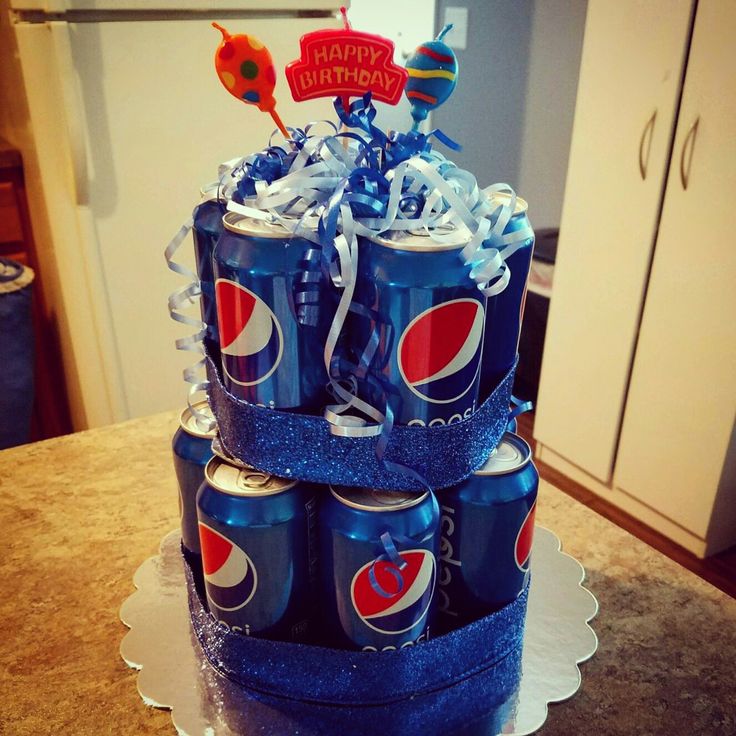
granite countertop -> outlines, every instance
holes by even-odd
[[[168,712],[146,707],[136,691],[136,674],[125,665],[117,652],[126,629],[117,617],[120,604],[133,590],[132,575],[146,557],[156,554],[161,537],[178,525],[178,505],[169,441],[178,424],[176,414],[168,413],[0,452],[0,523],[5,541],[0,561],[4,591],[0,599],[0,686],[3,702],[0,712],[0,735],[175,734]],[[601,641],[597,655],[582,667],[583,687],[572,700],[552,707],[542,734],[549,736],[588,734],[728,735],[736,733],[736,601],[543,481],[536,520],[557,533],[565,550],[580,560],[589,572],[587,585],[600,601],[600,613],[592,624]]]

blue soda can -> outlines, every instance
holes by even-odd
[[[515,599],[525,587],[529,571],[539,477],[532,460],[530,447],[521,437],[507,432],[482,468],[461,483],[440,492],[441,523],[440,575],[438,585],[439,611],[443,630],[453,629],[501,608]]]
[[[320,413],[327,401],[326,386],[328,382],[323,356],[324,344],[333,315],[328,304],[323,303],[317,326],[302,325],[296,320],[293,294],[297,280],[302,272],[305,256],[314,245],[304,238],[293,237],[284,227],[229,212],[223,219],[224,231],[215,248],[214,269],[223,379],[224,385],[231,394],[248,402],[272,408],[300,410],[306,413]]]
[[[518,348],[527,290],[527,282],[533,254],[534,240],[532,235],[505,261],[511,270],[511,279],[504,291],[488,299],[486,314],[480,388],[480,394],[482,401],[490,394],[514,363]],[[527,214],[528,205],[524,199],[517,198],[515,211],[503,233],[508,234],[531,226]],[[507,204],[511,195],[503,193],[493,193],[491,200],[493,204]]]
[[[179,492],[179,506],[182,542],[187,558],[191,565],[196,578],[201,578],[201,555],[198,528],[196,495],[204,479],[204,470],[207,463],[213,455],[212,442],[217,430],[203,425],[200,419],[187,407],[180,416],[180,425],[172,440],[173,457]],[[195,410],[213,423],[213,415],[206,400],[194,404]]]
[[[486,298],[469,275],[469,268],[462,262],[459,252],[468,242],[460,233],[451,244],[437,244],[427,236],[398,231],[393,236],[376,242],[361,238],[357,293],[359,302],[374,311],[373,328],[378,330],[378,348],[372,366],[395,391],[387,395],[397,424],[427,426],[450,424],[468,418],[477,408],[485,315]],[[359,350],[367,340],[367,330],[361,329],[356,332],[361,343],[356,346]]]
[[[223,231],[222,218],[226,211],[224,205],[216,199],[209,199],[202,202],[195,208],[193,218],[193,238],[196,268],[201,284],[202,292],[200,304],[201,316],[207,327],[206,336],[210,342],[210,346],[217,346],[219,340],[218,333],[214,278],[212,260],[215,246]]]
[[[211,616],[234,631],[263,638],[290,641],[303,641],[307,638],[312,620],[316,566],[316,500],[313,487],[299,481],[281,478],[230,463],[215,455],[205,467],[205,480],[197,495],[199,531],[207,603]]]
[[[328,646],[369,651],[383,651],[403,648],[428,639],[433,616],[437,558],[439,547],[439,511],[437,501],[432,493],[407,493],[343,487],[333,489],[323,504],[320,514],[320,595],[325,628],[323,636]]]

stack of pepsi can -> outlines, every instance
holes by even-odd
[[[534,240],[530,238],[508,260],[513,275],[508,288],[488,300],[479,289],[459,255],[468,238],[458,231],[445,233],[442,245],[423,234],[397,231],[387,238],[359,238],[360,254],[355,299],[371,317],[351,315],[343,346],[357,357],[372,338],[378,344],[371,364],[379,382],[390,388],[387,398],[397,425],[438,426],[459,422],[470,417],[515,362]],[[306,323],[298,319],[299,287],[313,242],[292,234],[281,225],[230,212],[221,218],[219,238],[211,221],[220,205],[210,201],[199,206],[195,223],[198,262],[203,295],[203,319],[207,322],[210,354],[219,358],[224,386],[235,397],[260,406],[319,415],[332,400],[326,390],[330,380],[324,365],[324,346],[336,310],[328,289],[316,296],[315,320]],[[529,226],[525,201],[519,200],[505,233]]]
[[[195,502],[197,536],[192,538],[191,503],[183,504],[182,527],[185,554],[212,618],[234,632],[278,640],[319,643],[326,646],[376,652],[400,649],[427,640],[432,633],[449,631],[490,613],[513,601],[523,590],[528,580],[538,480],[528,445],[518,436],[508,432],[484,466],[466,481],[444,491],[414,493],[347,487],[326,487],[277,477],[215,454],[207,462]]]
[[[201,428],[186,411],[173,445],[181,498],[183,549],[203,601],[215,621],[243,635],[374,652],[404,649],[498,610],[515,599],[528,583],[538,479],[527,443],[508,431],[483,467],[456,487],[412,493],[352,487],[328,487],[270,475],[212,449],[213,430]],[[533,237],[512,255],[512,287],[488,299],[478,287],[460,256],[468,237],[448,230],[439,245],[424,234],[401,232],[372,240],[359,237],[359,258],[353,308],[339,347],[352,360],[372,344],[371,369],[397,424],[435,428],[468,420],[511,367],[516,356]],[[200,204],[195,217],[195,241],[210,355],[217,362],[225,389],[236,399],[274,409],[318,415],[332,402],[323,351],[337,307],[328,288],[306,321],[300,290],[315,244],[268,220],[221,212],[218,202]],[[525,203],[520,200],[505,232],[528,226]]]

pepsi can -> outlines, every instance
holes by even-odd
[[[505,260],[511,272],[511,278],[506,288],[500,293],[488,299],[486,311],[480,390],[480,395],[483,401],[489,395],[514,364],[518,348],[527,290],[527,284],[532,258],[535,239],[533,233],[520,247]],[[528,206],[525,200],[517,197],[515,210],[504,230],[504,234],[509,234],[531,226],[527,214]],[[510,194],[493,192],[491,200],[492,205],[509,204]]]
[[[206,326],[206,336],[211,354],[218,343],[218,330],[214,278],[212,260],[215,246],[223,230],[222,219],[226,209],[221,202],[215,198],[203,200],[195,209],[193,216],[193,238],[196,267],[202,290],[200,303],[201,317]],[[202,191],[202,197],[208,196]]]
[[[428,639],[434,608],[439,515],[437,500],[431,492],[407,493],[344,487],[332,488],[320,512],[320,594],[325,630],[324,636],[329,646],[368,651],[380,651],[400,649]]]
[[[308,636],[312,617],[316,568],[316,500],[313,488],[307,484],[270,475],[251,468],[234,465],[215,455],[207,464],[203,483],[197,495],[199,530],[207,604],[211,616],[234,631],[267,639],[302,641]]]
[[[393,388],[388,394],[388,401],[397,424],[428,426],[450,424],[467,418],[475,411],[478,398],[486,298],[469,275],[470,269],[460,258],[460,250],[467,244],[467,238],[456,231],[457,236],[448,243],[435,243],[428,236],[405,232],[398,232],[377,242],[361,238],[360,246],[359,279],[357,288],[358,300],[372,311],[371,329],[378,331],[378,347],[372,365],[385,384]],[[366,330],[356,330],[362,348],[369,336]]]
[[[224,231],[214,250],[214,271],[223,378],[224,385],[231,394],[248,402],[272,408],[300,410],[306,413],[319,413],[326,402],[327,374],[324,365],[323,350],[332,315],[328,305],[323,302],[317,326],[303,325],[296,320],[293,292],[304,265],[305,255],[313,246],[307,239],[293,236],[280,225],[229,213],[223,219]]]
[[[443,630],[455,628],[501,608],[515,599],[524,589],[528,578],[539,477],[531,458],[531,449],[523,439],[513,433],[506,433],[483,467],[463,482],[440,492],[441,516],[441,543],[438,594],[440,617]]]
[[[179,490],[179,507],[182,541],[185,556],[192,569],[195,580],[201,590],[202,582],[202,568],[197,515],[196,496],[199,488],[204,480],[204,470],[207,463],[213,455],[212,442],[216,432],[212,413],[206,400],[194,404],[194,412],[188,407],[180,415],[180,425],[172,440],[173,459]]]

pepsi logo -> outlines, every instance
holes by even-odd
[[[519,530],[515,543],[515,559],[517,567],[524,572],[528,571],[531,553],[533,537],[536,506],[535,500]]]
[[[450,403],[462,397],[474,384],[479,375],[485,312],[482,303],[474,299],[466,298],[449,301],[425,310],[410,322],[399,340],[397,357],[399,370],[404,381],[410,390],[425,401],[438,404]]]
[[[269,306],[253,292],[231,280],[217,279],[215,286],[219,333],[224,371],[233,382],[246,386],[256,385],[267,379],[276,369],[283,355],[283,335],[281,327]]]
[[[252,561],[243,550],[226,537],[200,521],[199,530],[203,567],[208,601],[223,611],[233,611],[242,608],[252,599],[257,587],[257,571]]]
[[[360,568],[353,578],[351,585],[351,599],[356,613],[367,626],[378,632],[388,634],[400,634],[411,630],[426,616],[435,587],[435,558],[431,552],[421,549],[400,552],[406,564],[402,571],[387,560],[372,561]],[[377,591],[371,583],[371,569],[374,565],[375,580],[382,591]]]

